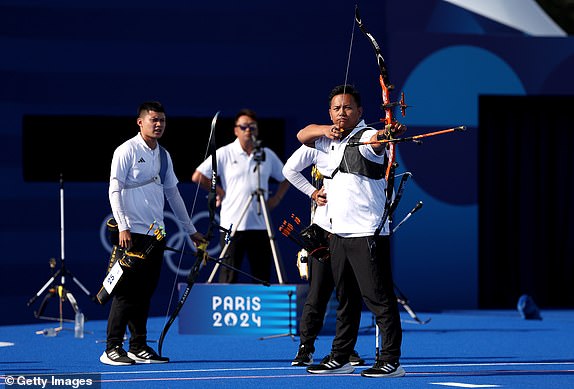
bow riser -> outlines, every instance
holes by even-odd
[[[188,297],[198,275],[202,267],[207,261],[208,257],[207,248],[213,236],[213,231],[216,224],[215,221],[216,195],[217,170],[216,147],[214,133],[218,116],[220,112],[217,112],[212,120],[211,129],[208,146],[208,150],[211,155],[212,161],[212,175],[210,183],[210,190],[208,196],[209,224],[208,229],[204,237],[204,242],[198,245],[196,254],[197,258],[188,275],[187,280],[187,285],[177,305],[163,329],[158,342],[158,352],[162,356],[162,345],[169,329],[177,317]]]

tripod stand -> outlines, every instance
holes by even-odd
[[[263,189],[261,189],[260,180],[260,165],[264,158],[261,154],[261,150],[260,141],[254,140],[255,147],[254,154],[255,152],[254,159],[256,163],[255,169],[257,173],[257,181],[258,185],[256,190],[252,192],[249,199],[243,209],[239,219],[232,230],[230,236],[223,249],[219,257],[220,260],[224,260],[227,251],[231,243],[232,243],[238,227],[245,216],[252,202],[256,199],[258,206],[258,214],[263,214],[269,241],[273,256],[275,268],[277,275],[279,284],[284,284],[286,280],[285,278],[281,260],[276,244],[274,235],[272,231],[269,213],[267,207]],[[216,273],[219,268],[219,263],[217,263],[209,277],[207,282],[212,283]]]
[[[295,340],[295,334],[293,333],[292,316],[292,299],[293,291],[289,290],[288,292],[289,304],[289,321],[288,326],[289,330],[288,333],[282,334],[272,335],[264,337],[260,337],[259,340],[263,340],[276,338],[289,336],[294,342]]]
[[[39,296],[40,296],[49,288],[48,292],[45,296],[38,310],[34,312],[35,318],[50,320],[55,320],[60,322],[60,331],[64,321],[69,322],[74,322],[74,319],[63,319],[63,308],[62,303],[67,300],[76,314],[80,311],[76,300],[70,291],[67,290],[65,286],[67,276],[69,276],[84,293],[93,300],[94,298],[89,291],[67,268],[65,264],[64,239],[64,190],[63,177],[61,173],[60,178],[60,238],[61,244],[60,267],[53,275],[28,302],[26,306],[31,306]],[[43,316],[43,314],[48,302],[51,298],[58,296],[60,301],[59,308],[59,317],[55,317]],[[53,257],[50,261],[50,267],[55,270],[56,261]],[[60,283],[58,284],[58,277]]]

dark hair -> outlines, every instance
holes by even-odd
[[[244,108],[245,109],[241,109],[235,116],[235,122],[242,116],[246,116],[250,117],[253,121],[257,121],[257,116],[256,112],[250,109]]]
[[[358,107],[361,107],[361,97],[359,92],[353,85],[347,84],[345,85],[339,85],[333,88],[329,95],[329,105],[330,105],[333,98],[334,97],[338,95],[347,94],[351,95],[354,99]]]
[[[157,112],[165,113],[165,111],[163,105],[158,101],[148,101],[141,104],[140,105],[138,109],[138,117],[142,116],[141,115],[150,111]]]

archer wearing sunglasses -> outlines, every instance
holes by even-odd
[[[273,256],[263,213],[258,202],[258,196],[251,196],[260,189],[263,193],[269,213],[279,204],[290,185],[282,173],[283,163],[272,149],[261,146],[261,142],[257,139],[259,130],[256,113],[249,109],[243,109],[235,115],[234,127],[235,141],[216,150],[218,184],[216,189],[217,197],[216,205],[220,208],[220,226],[237,230],[226,251],[226,263],[235,268],[240,269],[244,256],[248,258],[251,274],[255,277],[269,282]],[[212,168],[211,157],[203,161],[192,175],[192,181],[198,184],[205,190],[209,191]],[[225,266],[219,266],[219,283],[238,283],[237,272]],[[270,178],[280,182],[275,192],[270,194],[269,187]],[[225,246],[225,234],[221,234],[221,248]]]

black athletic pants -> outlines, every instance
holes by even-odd
[[[330,241],[331,262],[339,304],[337,312],[336,334],[332,344],[332,353],[337,359],[346,360],[353,351],[356,343],[360,324],[360,313],[362,309],[362,300],[375,316],[382,338],[379,356],[380,360],[390,362],[398,361],[401,355],[402,331],[399,310],[391,272],[390,247],[390,241],[389,236],[349,238],[343,238],[333,234]]]
[[[126,326],[130,331],[129,350],[136,351],[147,345],[147,323],[151,299],[159,281],[165,245],[165,241],[160,241],[152,250],[145,259],[138,260],[131,268],[125,269],[123,275],[114,289],[107,325],[107,350],[123,344]],[[141,251],[150,240],[155,240],[154,236],[132,233],[133,244],[130,251],[134,252]]]
[[[323,326],[327,307],[335,286],[333,278],[330,260],[322,262],[310,256],[309,259],[309,285],[305,302],[302,310],[299,327],[300,337],[300,344],[306,346],[313,353],[315,349],[314,344],[317,337]]]
[[[241,271],[241,266],[245,255],[247,255],[250,269],[249,273],[255,277],[265,281],[270,281],[271,262],[273,257],[270,244],[271,243],[266,230],[248,230],[244,231],[237,231],[231,241],[226,253],[227,258],[224,262]],[[237,272],[224,266],[219,266],[219,283],[236,283],[238,279]],[[222,248],[224,243],[222,238]],[[250,279],[249,282],[255,282]]]

